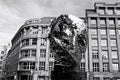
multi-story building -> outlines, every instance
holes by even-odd
[[[89,43],[88,46],[88,61],[89,65],[88,76],[90,80],[120,80],[120,3],[111,4],[99,3],[95,3],[94,7],[96,8],[94,9],[87,9],[86,11],[86,15],[88,30]]]
[[[50,30],[49,25],[54,18],[52,17],[46,17],[42,18],[34,19],[27,20],[23,26],[19,29],[13,38],[11,42],[12,42],[12,46],[8,54],[7,59],[6,68],[7,73],[6,74],[7,80],[11,80],[15,79],[22,80],[48,80],[49,78],[50,72],[53,68],[54,64],[53,65],[54,61],[53,54],[49,49],[49,40],[47,39],[48,33]]]

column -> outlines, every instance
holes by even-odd
[[[110,19],[106,18],[107,26],[107,33],[108,45],[108,50],[109,62],[109,68],[111,73],[113,71],[112,66],[112,61],[111,48],[110,35],[109,28],[108,30],[109,26],[109,21],[108,20]]]
[[[101,46],[101,36],[100,32],[101,28],[100,25],[99,21],[100,23],[100,18],[97,18],[98,26],[97,24],[98,30],[98,47],[99,59],[99,69],[101,73],[103,70],[102,55],[101,52],[102,54],[101,49],[102,51]]]

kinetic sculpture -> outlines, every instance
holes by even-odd
[[[54,69],[51,74],[51,76],[52,80],[78,80],[79,78],[81,56],[81,53],[85,53],[87,44],[87,34],[86,27],[83,21],[79,18],[72,15],[60,15],[60,16],[52,21],[50,25],[51,29],[48,37],[50,41],[50,48],[55,54],[54,53],[55,57],[55,60]]]

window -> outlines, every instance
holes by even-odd
[[[97,24],[97,19],[95,18],[91,18],[91,24]]]
[[[20,62],[20,70],[34,70],[35,68],[35,62]]]
[[[113,58],[118,58],[117,51],[111,51],[112,57]]]
[[[31,56],[36,56],[36,50],[32,50]]]
[[[52,54],[51,52],[49,55],[50,58],[53,58],[54,56],[53,52]]]
[[[107,46],[107,40],[105,39],[101,39],[101,46]]]
[[[112,25],[116,24],[115,23],[115,19],[111,18],[109,20],[109,24]]]
[[[33,34],[38,34],[38,27],[40,26],[33,26]]]
[[[100,80],[100,78],[98,77],[93,77],[93,80]]]
[[[108,72],[109,70],[109,63],[103,63],[103,72]]]
[[[106,35],[106,29],[101,29],[100,31],[101,35]]]
[[[113,29],[114,30],[111,29],[110,31],[110,35],[115,35],[115,30]]]
[[[98,13],[103,14],[105,14],[105,8],[104,7],[100,7],[98,11]]]
[[[112,39],[110,40],[111,42],[111,46],[115,46],[113,47],[117,46],[116,41],[116,39]]]
[[[97,59],[99,58],[98,51],[99,50],[93,50],[92,53],[92,58]]]
[[[45,59],[46,55],[46,49],[40,49],[40,57],[44,57]]]
[[[104,59],[108,59],[108,51],[104,50],[102,52],[102,58]]]
[[[106,23],[106,19],[105,18],[101,18],[100,21],[100,22],[101,25],[105,25]]]
[[[29,45],[29,39],[26,39],[22,41],[22,46],[26,46]]]
[[[45,70],[45,62],[40,62],[39,65],[39,70]]]
[[[47,45],[47,38],[41,38],[41,45],[43,46]]]
[[[112,64],[113,68],[113,71],[118,71],[119,70],[118,63],[114,63]]]
[[[21,53],[21,58],[24,57],[29,57],[30,55],[30,50],[22,50]]]
[[[85,63],[81,63],[80,67],[80,71],[83,72],[85,72]]]
[[[99,63],[93,63],[93,72],[99,72]]]
[[[120,15],[120,7],[117,7],[116,10],[116,14]]]
[[[40,33],[44,34],[47,34],[47,26],[41,26],[42,28],[42,32]]]
[[[54,68],[54,62],[49,62],[49,69],[51,72]]]
[[[114,8],[108,8],[107,13],[110,14],[114,14]]]
[[[37,43],[37,38],[33,38],[32,41],[32,45],[36,45]]]
[[[103,80],[110,80],[110,78],[108,77],[104,77]]]
[[[98,46],[98,44],[97,39],[93,39],[92,42],[92,46]]]
[[[97,35],[97,30],[95,29],[91,29],[91,34],[93,35]]]
[[[84,58],[85,58],[85,53],[81,53],[81,57]]]

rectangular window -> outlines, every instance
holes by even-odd
[[[93,77],[93,80],[100,80],[100,78],[98,77]]]
[[[110,18],[109,21],[109,22],[110,25],[114,25],[115,23],[115,19],[114,18]]]
[[[49,55],[50,58],[53,58],[54,56],[53,52],[52,54],[51,52]]]
[[[117,7],[116,10],[116,14],[120,15],[120,7]]]
[[[35,62],[31,62],[29,63],[30,65],[30,70],[35,70]]]
[[[26,46],[29,45],[29,39],[26,39],[22,41],[22,46]]]
[[[105,8],[104,7],[100,7],[98,11],[99,14],[105,14]]]
[[[47,34],[47,33],[48,29],[47,31],[48,26],[41,26],[42,30],[41,34]]]
[[[112,57],[113,58],[118,58],[118,54],[117,51],[111,51]]]
[[[49,69],[51,72],[54,68],[54,62],[49,62]]]
[[[97,22],[97,19],[95,18],[91,18],[91,24],[95,24],[96,26]]]
[[[114,8],[109,7],[107,11],[108,14],[114,14]]]
[[[80,67],[80,71],[83,72],[85,72],[85,63],[81,63]]]
[[[92,46],[98,46],[98,44],[97,39],[92,39]]]
[[[32,50],[31,56],[36,56],[36,50]]]
[[[102,50],[102,58],[104,59],[108,59],[108,51],[104,50]]]
[[[105,18],[101,18],[100,21],[100,25],[105,25],[106,23],[106,19]]]
[[[19,63],[20,65],[20,70],[35,70],[35,62],[21,62]]]
[[[93,63],[93,72],[99,72],[99,63]]]
[[[100,31],[101,35],[106,35],[106,30],[105,29],[101,29]]]
[[[105,39],[101,39],[101,46],[107,46],[107,40]]]
[[[40,57],[41,57],[45,58],[46,56],[46,49],[40,49]]]
[[[112,64],[113,68],[113,71],[119,71],[118,63],[114,63]]]
[[[108,30],[110,31],[110,35],[115,35],[115,30],[114,29],[110,29],[112,30]]]
[[[113,47],[117,46],[116,41],[116,39],[111,39],[110,42],[111,42],[111,46],[115,46]]]
[[[39,62],[39,70],[45,70],[45,62]]]
[[[41,38],[41,44],[42,46],[46,46],[47,44],[47,38]]]
[[[33,38],[32,41],[32,45],[36,45],[37,43],[37,38]]]
[[[109,63],[103,63],[103,72],[108,72],[109,70]]]
[[[97,59],[99,58],[98,51],[99,50],[93,50],[92,53],[92,58]]]
[[[24,57],[30,57],[30,50],[21,50],[21,58]]]
[[[93,35],[97,35],[97,30],[95,29],[91,29],[91,34]]]

